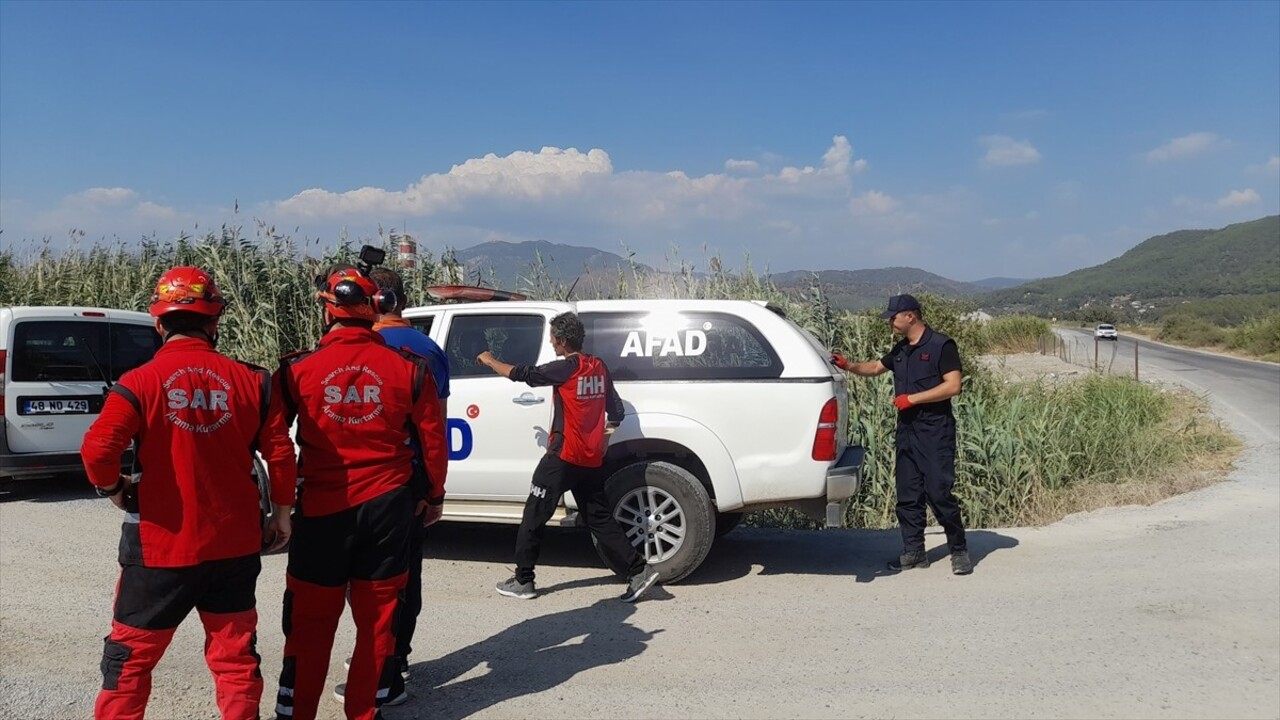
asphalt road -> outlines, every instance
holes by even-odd
[[[685,583],[659,590],[636,606],[615,599],[622,587],[600,571],[584,534],[553,532],[538,577],[544,596],[530,602],[501,598],[491,588],[508,573],[513,531],[508,527],[444,526],[428,540],[425,602],[412,669],[410,704],[385,711],[387,718],[975,717],[1028,718],[1160,717],[1277,718],[1280,710],[1280,369],[1146,348],[1140,350],[1144,377],[1178,380],[1212,395],[1213,407],[1249,446],[1226,482],[1149,507],[1123,507],[1074,516],[1048,527],[971,531],[976,574],[963,578],[950,575],[940,534],[929,535],[934,567],[892,576],[880,570],[898,550],[897,531],[735,531],[714,548],[705,565]],[[90,715],[111,599],[119,515],[75,481],[0,489],[0,718],[82,718]],[[187,621],[156,672],[150,718],[216,717],[198,623]],[[260,643],[267,689],[262,712],[270,717],[281,648],[279,611],[285,561],[267,557],[259,587]],[[330,684],[341,681],[341,661],[354,643],[348,618],[334,648]],[[339,704],[325,700],[321,717],[341,717]]]
[[[1260,413],[1249,413],[1246,409],[1252,407],[1252,398],[1280,398],[1280,365],[1243,359],[1199,350],[1181,348],[1140,338],[1122,335],[1117,341],[1099,341],[1097,355],[1099,365],[1113,373],[1133,374],[1136,347],[1138,377],[1144,379],[1144,368],[1151,367],[1161,380],[1176,381],[1200,393],[1212,396],[1227,419],[1253,428],[1261,438],[1280,439],[1280,412],[1273,405],[1269,413],[1262,407]],[[1067,340],[1071,359],[1078,364],[1091,365],[1094,357],[1094,336],[1091,330],[1063,329],[1058,332]]]

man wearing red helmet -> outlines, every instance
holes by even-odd
[[[424,514],[424,525],[434,523],[441,516],[447,465],[445,426],[430,368],[424,357],[389,347],[372,327],[380,311],[395,304],[361,270],[339,266],[317,280],[318,297],[324,308],[326,331],[317,348],[284,357],[276,376],[290,416],[296,415],[300,453],[299,510],[289,556],[283,619],[286,637],[277,708],[278,717],[305,720],[314,718],[327,673],[334,636],[348,593],[358,635],[343,698],[347,717],[368,720],[378,716],[379,688],[391,687],[388,673],[400,674],[400,667],[390,661],[397,649],[394,622],[409,566],[410,523],[415,515]],[[426,473],[414,473],[411,437],[421,449]]]
[[[217,703],[224,718],[256,719],[263,687],[256,648],[256,586],[264,540],[258,486],[252,475],[253,452],[259,450],[268,464],[273,515],[267,530],[271,550],[288,543],[297,467],[281,401],[266,370],[227,358],[214,350],[218,323],[226,302],[207,273],[195,267],[176,267],[160,275],[149,310],[165,343],[151,361],[123,375],[107,396],[101,413],[85,435],[81,451],[88,478],[98,492],[126,512],[119,549],[121,575],[117,586],[111,633],[106,637],[102,663],[103,685],[95,707],[96,718],[143,718],[150,691],[152,673],[181,621],[195,608],[206,631],[206,660],[215,680]],[[121,457],[131,441],[136,443],[134,474],[120,475]]]

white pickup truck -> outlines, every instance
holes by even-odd
[[[456,302],[408,309],[403,315],[442,347],[452,369],[449,417],[450,467],[444,520],[518,524],[534,468],[544,451],[552,418],[552,388],[532,388],[497,375],[474,360],[486,347],[507,364],[539,364],[555,359],[549,341],[549,319],[571,310],[581,317],[587,333],[584,351],[601,358],[608,366],[626,409],[626,418],[612,435],[605,470],[615,511],[631,540],[670,583],[689,575],[705,559],[714,539],[735,527],[746,511],[790,506],[837,527],[859,485],[863,449],[846,446],[848,405],[845,376],[830,364],[827,349],[777,309],[761,302],[718,300],[597,300],[573,302],[498,301]],[[575,504],[570,494],[552,523],[577,524]]]

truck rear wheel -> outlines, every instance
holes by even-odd
[[[621,525],[631,543],[659,572],[662,582],[675,583],[692,573],[706,558],[715,535],[715,516],[709,494],[699,480],[685,469],[668,462],[648,461],[628,465],[615,472],[606,482],[606,492],[613,507],[613,516]],[[597,542],[596,549],[606,567],[623,576],[627,570],[620,560],[608,557]]]

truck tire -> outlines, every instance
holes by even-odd
[[[710,497],[702,483],[684,468],[662,461],[635,462],[622,468],[607,479],[605,489],[613,509],[613,515],[638,551],[658,570],[662,583],[676,583],[692,573],[706,558],[715,536],[715,515]],[[593,537],[597,552],[606,566],[621,577],[627,570],[620,560],[608,557]]]
[[[717,538],[725,536],[735,529],[742,521],[745,517],[745,513],[737,512],[716,512],[716,528],[715,535]]]

